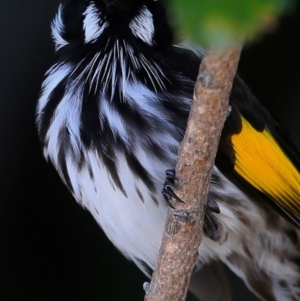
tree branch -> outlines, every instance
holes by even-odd
[[[175,192],[186,203],[177,205],[177,210],[170,209],[167,218],[160,253],[150,286],[146,292],[145,301],[164,301],[185,300],[192,271],[199,256],[198,251],[201,242],[204,208],[207,198],[212,170],[222,129],[230,110],[228,105],[228,101],[242,46],[237,45],[229,49],[221,51],[213,48],[207,51],[202,60],[195,89],[193,102],[185,135],[179,151],[179,156],[176,168],[176,174],[179,184]]]

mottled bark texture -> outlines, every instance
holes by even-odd
[[[176,168],[176,176],[178,180],[178,186],[175,192],[185,203],[184,204],[176,203],[176,210],[170,209],[168,215],[158,261],[149,287],[146,293],[145,301],[180,301],[185,300],[192,271],[199,255],[198,250],[201,242],[204,208],[207,198],[211,174],[222,129],[229,111],[228,101],[241,50],[241,45],[222,51],[211,48],[205,54],[201,64],[195,89],[193,103],[186,132],[179,151],[179,156]]]

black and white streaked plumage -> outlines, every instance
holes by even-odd
[[[174,45],[172,34],[161,0],[72,0],[60,6],[52,25],[52,32],[56,47],[57,63],[47,72],[37,110],[37,125],[45,157],[51,161],[79,204],[88,209],[113,243],[126,257],[133,261],[147,274],[147,267],[153,269],[156,263],[168,206],[161,193],[165,176],[164,171],[175,167],[178,149],[184,133],[192,99],[193,89],[201,57],[189,49]],[[230,103],[232,110],[223,130],[208,198],[218,203],[221,213],[213,215],[219,226],[220,238],[217,242],[205,236],[200,248],[200,262],[207,263],[219,258],[245,281],[249,288],[263,300],[282,301],[300,300],[300,233],[298,229],[300,213],[300,156],[287,138],[283,129],[258,102],[240,78],[235,77]],[[267,172],[268,176],[260,180]]]

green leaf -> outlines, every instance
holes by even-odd
[[[202,45],[213,44],[224,46],[230,43],[238,41],[244,41],[251,40],[260,33],[267,30],[276,24],[279,15],[293,8],[294,4],[294,0],[172,0],[171,3],[183,35],[189,39],[194,41]]]

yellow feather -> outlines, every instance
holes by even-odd
[[[259,132],[254,129],[249,122],[242,118],[242,130],[239,134],[231,136],[236,156],[235,166],[234,167],[235,171],[257,189],[270,197],[285,209],[297,215],[300,215],[300,177],[299,173],[292,163],[279,146],[267,128],[263,132]]]

